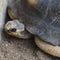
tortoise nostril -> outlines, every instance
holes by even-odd
[[[16,28],[14,28],[9,30],[7,31],[9,32],[16,32]]]

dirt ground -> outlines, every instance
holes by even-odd
[[[14,37],[12,37],[8,35],[3,32],[2,38],[3,36],[3,38],[0,44],[0,60],[60,60],[60,58],[58,58],[51,56],[47,54],[42,51],[35,45],[33,37],[32,39],[25,40],[21,39],[18,39]]]

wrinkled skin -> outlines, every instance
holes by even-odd
[[[37,0],[37,4],[36,4],[33,6],[27,5],[26,0],[15,0],[17,1],[13,0],[14,3],[11,4],[11,2],[9,2],[9,6],[11,9],[13,13],[13,14],[17,19],[21,19],[22,20],[21,23],[22,21],[25,25],[27,30],[31,33],[38,36],[44,41],[48,42],[54,45],[60,45],[60,0]]]

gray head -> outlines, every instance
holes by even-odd
[[[21,23],[17,20],[12,20],[14,21],[8,21],[5,26],[5,31],[10,35],[20,38],[24,38],[25,39],[31,37],[28,35],[30,35],[26,30],[25,32],[25,27],[23,23]]]

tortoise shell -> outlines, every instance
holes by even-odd
[[[27,3],[27,0],[10,0],[9,2],[9,6],[11,9],[12,13],[15,17],[16,18],[20,20],[22,20],[22,21],[25,25],[27,30],[31,33],[41,38],[43,41],[48,42],[54,45],[60,45],[60,0],[39,0],[35,1],[38,2],[36,4],[32,6]]]

